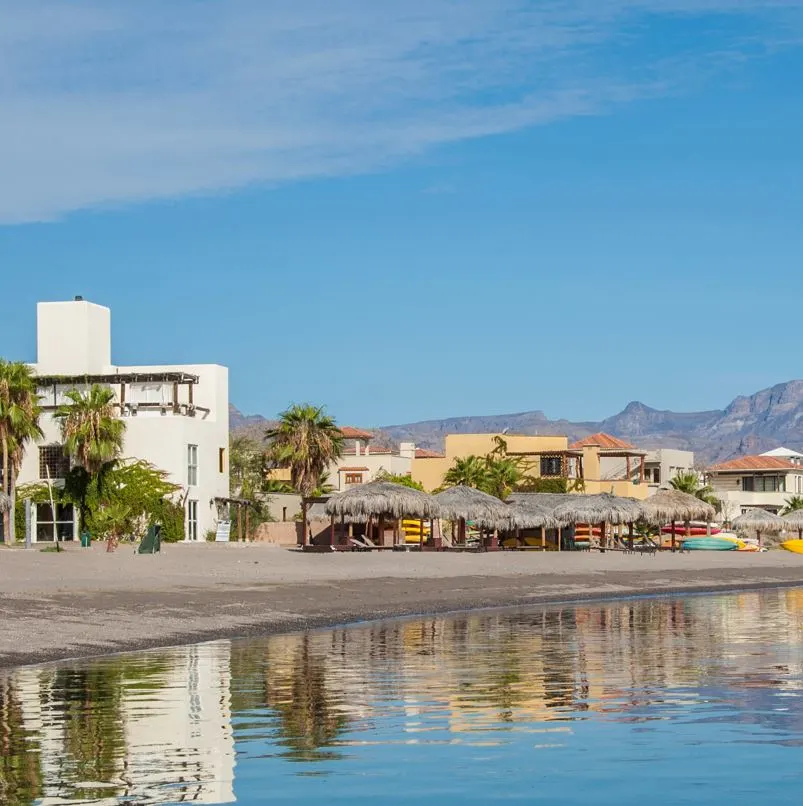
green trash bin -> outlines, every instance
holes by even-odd
[[[91,544],[91,534],[87,531],[83,531],[80,536],[80,544],[82,548],[89,548]]]

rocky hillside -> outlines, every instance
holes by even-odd
[[[750,396],[737,398],[722,410],[688,413],[656,410],[638,402],[632,402],[621,412],[600,422],[573,422],[566,420],[551,420],[540,411],[491,416],[471,416],[382,427],[380,438],[395,442],[412,441],[422,448],[441,449],[447,433],[475,433],[508,431],[527,434],[566,434],[573,440],[598,431],[604,431],[628,440],[643,448],[675,447],[694,450],[702,463],[711,463],[739,455],[761,452],[782,445],[803,451],[803,379],[777,385]],[[245,417],[232,407],[232,431],[262,433],[269,422],[258,416]]]

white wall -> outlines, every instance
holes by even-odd
[[[111,327],[110,312],[108,308],[85,301],[37,303],[37,369],[42,374],[60,374],[64,375],[99,374],[109,372],[111,365]]]

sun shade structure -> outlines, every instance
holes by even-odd
[[[383,517],[397,519],[405,517],[427,519],[440,517],[440,507],[434,496],[405,486],[388,482],[376,481],[365,484],[358,485],[344,492],[333,495],[326,504],[326,513],[331,516],[360,518]]]
[[[755,532],[760,545],[762,533],[776,534],[786,530],[790,525],[788,521],[781,517],[763,509],[751,509],[742,515],[734,519],[732,523],[733,528],[740,532],[744,533]]]
[[[799,510],[795,510],[782,517],[784,521],[785,521],[789,528],[797,530],[800,537],[803,537],[803,509]]]
[[[632,523],[641,519],[644,511],[641,503],[631,498],[616,496],[606,493],[592,495],[573,495],[554,509],[552,514],[561,525],[568,525],[581,523],[588,524],[611,524],[615,525]]]
[[[465,486],[460,485],[448,489],[433,496],[440,509],[440,517],[450,521],[471,521],[479,527],[485,529],[503,531],[514,527],[512,508],[493,496],[479,490]]]
[[[692,495],[676,490],[660,490],[650,498],[641,503],[642,519],[651,524],[660,526],[667,522],[672,523],[676,521],[690,521],[695,520],[708,522],[714,519],[716,511],[713,506]]]
[[[517,529],[554,528],[558,526],[551,509],[541,504],[525,499],[514,501],[509,507],[512,512],[512,516],[514,524]]]

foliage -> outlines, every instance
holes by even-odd
[[[39,423],[41,412],[35,379],[32,369],[22,362],[10,362],[0,358],[0,444],[2,451],[2,486],[0,490],[14,501],[14,490],[16,477],[19,472],[27,443],[39,437],[42,433]],[[15,525],[15,518],[5,517],[3,540],[9,543],[12,539],[12,525]]]
[[[562,477],[543,477],[531,479],[523,489],[528,492],[543,493],[556,493],[560,494],[569,492],[569,484],[570,480]]]
[[[95,384],[85,393],[73,388],[64,395],[70,402],[58,407],[54,416],[60,423],[65,452],[91,475],[99,473],[104,465],[116,459],[121,455],[125,430],[125,423],[117,417],[114,402],[114,393],[111,388]]]
[[[672,489],[692,495],[705,502],[714,506],[718,509],[721,507],[721,500],[714,494],[714,490],[708,485],[701,484],[699,476],[695,471],[689,472],[679,472],[669,483]]]
[[[785,515],[798,510],[803,510],[803,496],[795,495],[787,499],[785,503],[785,506],[781,514]]]
[[[464,486],[483,490],[486,484],[487,466],[485,458],[474,455],[456,458],[452,466],[444,476],[444,487]]]
[[[507,455],[507,444],[502,437],[496,436],[494,439],[495,445],[492,451],[484,457],[473,455],[456,459],[453,465],[444,475],[444,487],[463,485],[483,491],[505,501],[512,492],[526,488],[535,480],[526,472],[522,457],[512,457]]]
[[[230,437],[229,455],[230,459],[230,493],[231,497],[253,499],[257,493],[264,490],[267,469],[265,451],[257,441],[247,436],[239,435]]]
[[[424,487],[421,483],[416,481],[408,474],[393,474],[384,470],[382,470],[375,475],[375,480],[398,484],[403,486],[421,491],[424,491]]]
[[[0,803],[9,804],[31,804],[39,801],[43,794],[43,778],[39,742],[34,740],[26,723],[22,700],[23,694],[10,676],[0,679]]]
[[[278,466],[289,467],[293,487],[305,498],[314,494],[327,467],[342,455],[343,445],[343,436],[334,419],[324,413],[324,408],[303,404],[293,405],[281,414],[278,426],[265,432],[269,443],[269,456]]]

